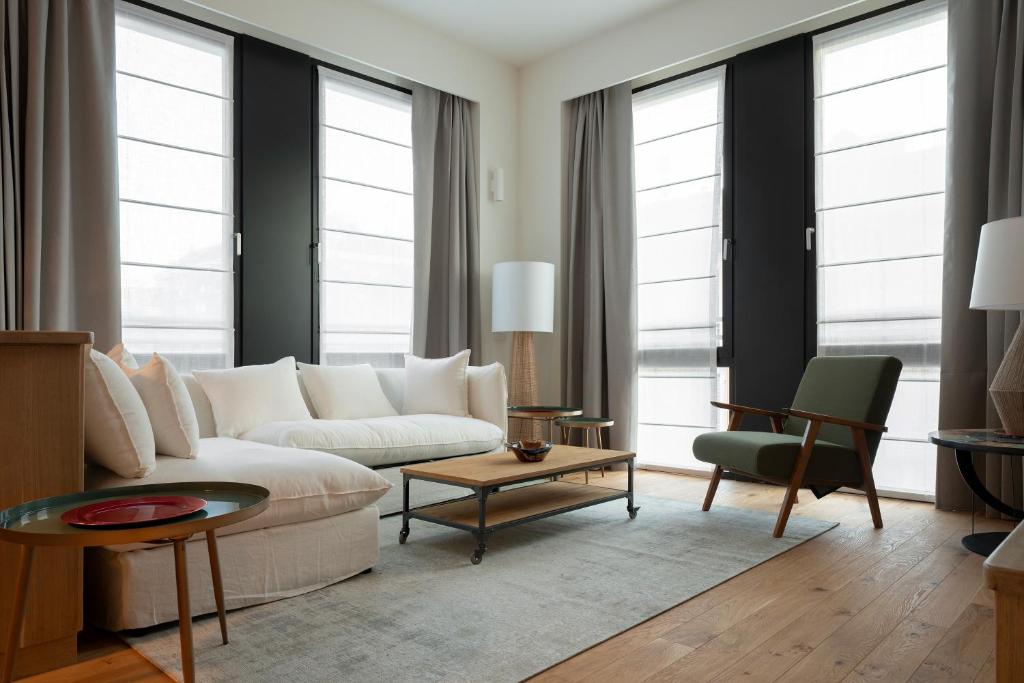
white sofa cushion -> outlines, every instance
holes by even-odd
[[[440,414],[465,417],[469,414],[467,368],[471,352],[467,349],[447,358],[431,359],[422,358],[409,354],[405,354],[405,371],[406,369],[403,415],[431,414]]]
[[[122,477],[135,479],[145,477],[153,472],[156,466],[153,430],[145,407],[136,389],[114,360],[91,348],[84,364],[84,421],[85,455],[87,461],[102,466]]]
[[[370,467],[487,452],[502,446],[504,435],[502,429],[492,423],[472,418],[430,414],[374,418],[359,420],[324,420],[277,422],[263,425],[241,435],[242,439],[273,445],[317,450],[346,458]]]
[[[332,420],[372,418],[398,415],[396,411],[384,393],[375,371],[369,364],[333,367],[298,363],[302,383],[305,387],[314,406],[318,417]]]
[[[145,366],[133,368],[121,365],[142,400],[150,419],[157,453],[180,458],[193,458],[197,455],[200,437],[196,413],[188,391],[176,369],[163,357],[155,353]]]
[[[200,441],[199,455],[192,460],[160,456],[157,471],[147,479],[147,483],[163,483],[195,481],[224,481],[250,483],[265,487],[270,491],[270,504],[264,512],[248,520],[217,530],[219,536],[317,519],[340,514],[371,505],[391,487],[390,483],[376,472],[356,463],[321,452],[277,447],[229,438],[205,438]],[[101,469],[90,467],[86,473],[86,488],[90,490],[129,485],[133,483]],[[138,544],[112,546],[119,550],[128,550],[142,546]]]
[[[210,400],[215,420],[217,437],[235,437],[255,427],[274,421],[311,420],[312,416],[303,399],[295,369],[295,357],[286,357],[272,364],[247,366],[224,370],[195,371],[194,375]]]

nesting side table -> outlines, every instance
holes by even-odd
[[[21,633],[35,546],[90,547],[145,542],[173,542],[183,672],[185,683],[192,683],[195,679],[190,607],[187,576],[186,541],[195,533],[205,532],[211,565],[211,571],[223,642],[228,643],[224,600],[215,530],[251,518],[262,512],[269,505],[269,491],[261,486],[230,482],[192,482],[186,483],[156,484],[102,489],[35,500],[0,511],[0,541],[20,545],[20,557],[11,616],[5,634],[6,640],[0,682],[9,683],[13,677],[14,661]],[[63,523],[60,518],[64,512],[86,504],[127,496],[183,495],[206,499],[207,505],[203,510],[179,519],[145,526],[109,528],[79,528]]]

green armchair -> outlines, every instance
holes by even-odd
[[[799,488],[808,486],[817,494],[844,486],[863,490],[866,494],[875,529],[883,526],[871,469],[903,365],[897,358],[888,356],[814,357],[807,366],[790,410],[773,411],[712,401],[713,405],[730,411],[728,431],[702,434],[694,440],[693,451],[696,459],[715,465],[702,510],[709,511],[723,472],[730,471],[767,481],[786,485],[787,489],[773,533],[774,537],[782,537]],[[773,432],[738,431],[744,414],[767,416]]]

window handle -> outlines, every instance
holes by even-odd
[[[236,256],[242,256],[242,234],[239,232],[235,232],[233,236],[234,236],[235,248],[235,252]]]
[[[728,238],[723,238],[722,243],[722,261],[728,261],[730,256],[730,248],[732,243],[732,239]]]
[[[310,247],[313,253],[312,254],[313,262],[318,265],[322,264],[322,259],[321,242],[314,242],[316,243],[311,243]]]
[[[815,227],[807,227],[805,230],[805,251],[812,251],[814,247],[814,241]]]

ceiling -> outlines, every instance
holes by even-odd
[[[366,0],[372,4],[387,9],[517,66],[524,65],[625,22],[680,1],[678,0]]]

